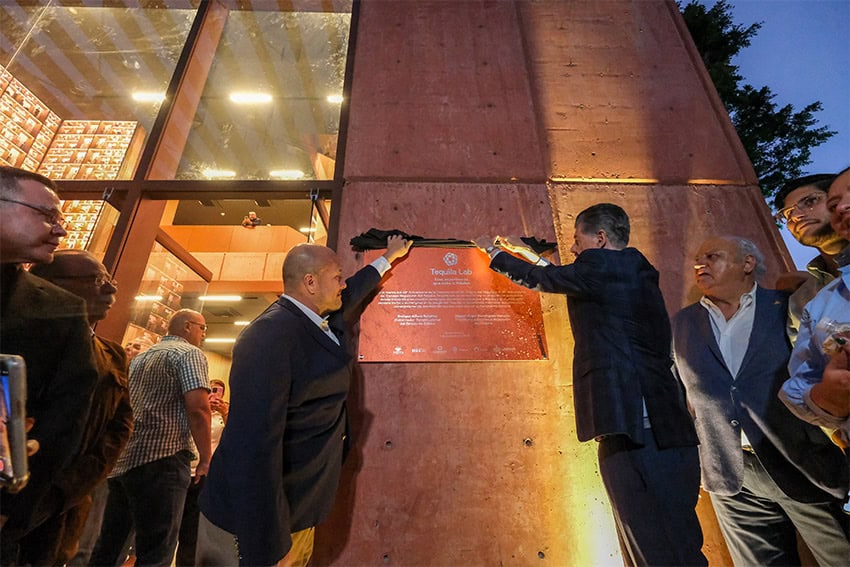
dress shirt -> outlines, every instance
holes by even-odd
[[[812,401],[810,395],[813,385],[822,380],[823,372],[829,360],[822,347],[830,332],[828,322],[850,324],[850,247],[846,247],[836,258],[839,265],[840,276],[824,287],[804,309],[800,324],[799,335],[789,362],[789,377],[780,391],[780,397],[795,415],[807,422],[831,429],[840,428],[845,441],[850,440],[850,417],[836,417],[823,410]]]
[[[755,315],[756,287],[755,283],[751,290],[741,296],[738,310],[731,318],[727,320],[718,306],[708,298],[704,296],[699,301],[709,314],[712,330],[725,363],[733,378],[737,376],[748,347]]]
[[[738,309],[728,321],[717,305],[704,295],[699,302],[708,312],[713,332],[724,361],[734,380],[739,371],[748,347],[754,321],[757,284],[754,284],[752,289],[741,296]],[[750,442],[741,428],[741,439],[742,447],[752,447]]]
[[[789,299],[788,336],[793,346],[796,342],[803,311],[807,303],[812,300],[819,291],[834,279],[834,275],[828,271],[824,256],[818,255],[808,263],[806,269],[810,276],[799,288],[793,292]]]
[[[328,317],[322,317],[314,311],[289,295],[282,294],[282,296],[291,302],[297,307],[332,340],[339,345],[339,339],[330,329],[328,322]],[[382,276],[391,269],[391,264],[384,256],[380,256],[369,264]]]

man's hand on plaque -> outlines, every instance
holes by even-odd
[[[387,238],[387,251],[383,256],[391,263],[395,260],[406,256],[414,240],[408,240],[399,235],[394,235]]]

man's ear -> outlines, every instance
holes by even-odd
[[[304,285],[305,290],[312,291],[313,288],[316,282],[314,275],[310,273],[308,273],[303,276],[302,281]]]
[[[596,242],[599,248],[604,248],[607,246],[608,240],[607,234],[605,230],[601,229],[596,233]]]
[[[743,261],[743,265],[745,274],[750,275],[754,270],[756,265],[756,261],[754,255],[746,255]]]

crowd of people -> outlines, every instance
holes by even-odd
[[[201,346],[208,326],[201,312],[182,308],[170,317],[167,334],[156,344],[142,337],[122,346],[92,331],[112,307],[118,284],[96,256],[81,250],[56,250],[66,232],[54,182],[35,173],[3,166],[0,170],[0,351],[23,356],[27,366],[27,415],[34,420],[29,436],[38,443],[26,485],[0,490],[0,561],[4,565],[121,565],[132,547],[137,565],[308,565],[316,526],[329,516],[352,438],[345,406],[355,365],[347,341],[360,312],[395,261],[407,255],[412,241],[388,237],[385,254],[344,280],[339,257],[328,247],[302,243],[288,252],[283,267],[283,294],[246,328],[235,343],[229,381],[212,380]],[[708,492],[734,565],[800,565],[797,533],[821,566],[850,564],[846,503],[850,468],[845,454],[850,440],[850,167],[836,175],[809,176],[788,182],[776,196],[777,217],[801,243],[818,251],[804,273],[785,274],[774,286],[764,285],[765,259],[753,241],[730,234],[709,238],[694,252],[694,282],[703,297],[668,319],[657,270],[630,242],[630,218],[620,206],[604,202],[590,207],[576,216],[572,264],[553,265],[515,237],[482,236],[474,240],[494,270],[531,289],[565,295],[574,339],[573,388],[578,439],[597,442],[599,467],[626,565],[706,565],[702,530],[695,509],[700,487]]]

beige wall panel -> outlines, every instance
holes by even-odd
[[[239,281],[254,280],[258,281],[263,279],[263,272],[266,260],[266,254],[262,253],[241,253],[229,254],[224,254],[224,260],[222,266],[220,279],[227,281]]]
[[[282,269],[283,263],[287,255],[286,253],[268,253],[266,259],[263,275],[263,280],[279,282],[282,281]]]
[[[534,113],[516,7],[509,1],[395,1],[365,0],[361,5],[351,97],[351,113],[344,170],[347,179],[366,177],[511,179],[542,179],[545,173],[541,144]]]
[[[646,179],[680,183],[698,179],[727,180],[741,184],[756,182],[754,174],[673,3],[660,0],[621,0],[564,2],[554,0],[535,2],[518,2],[538,110],[548,143],[548,172],[551,177],[605,179]]]
[[[212,272],[212,281],[221,280],[221,272],[225,254],[224,252],[191,252],[193,256]]]

